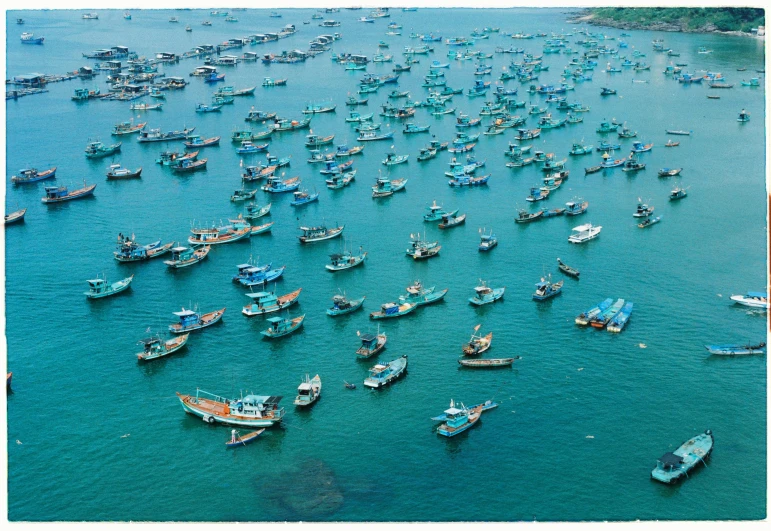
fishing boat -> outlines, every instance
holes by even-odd
[[[197,135],[189,135],[186,141],[183,143],[186,149],[198,149],[206,147],[214,146],[219,144],[221,137],[219,136],[209,138],[205,139],[202,139],[201,136],[196,134]]]
[[[326,240],[340,236],[344,230],[344,225],[328,229],[323,223],[322,225],[314,227],[306,227],[302,226],[298,228],[303,231],[303,235],[298,237],[301,243],[309,243]]]
[[[753,308],[769,309],[768,295],[764,292],[759,292],[749,291],[744,295],[731,295],[730,299],[736,303]]]
[[[673,452],[667,452],[657,460],[657,464],[651,473],[652,479],[668,484],[676,483],[681,479],[688,476],[689,472],[700,463],[704,463],[711,453],[714,443],[712,431],[708,429],[703,433],[685,442]]]
[[[399,304],[392,302],[381,304],[381,310],[377,312],[370,312],[370,319],[376,320],[381,319],[400,317],[412,312],[418,307],[418,303],[405,303]]]
[[[111,155],[120,151],[122,143],[119,142],[108,146],[98,141],[90,142],[85,150],[86,157],[91,159],[102,158]]]
[[[442,300],[448,291],[448,288],[437,292],[434,285],[425,289],[419,279],[406,288],[407,294],[399,297],[399,304],[410,303],[414,303],[421,306],[433,303]]]
[[[257,190],[250,190],[248,191],[243,188],[242,189],[238,189],[234,191],[230,198],[231,202],[236,202],[245,201],[251,199],[255,196]]]
[[[598,172],[603,169],[603,165],[596,165],[598,166],[594,166],[587,168],[585,168],[585,175],[586,175]]]
[[[193,244],[199,244],[214,245],[234,242],[251,236],[253,227],[247,224],[221,224],[218,226],[214,225],[210,228],[194,228],[190,230],[192,234],[188,239],[188,243]]]
[[[612,95],[616,95],[617,93],[616,89],[611,89],[606,87],[602,87],[600,95],[603,96]]]
[[[646,228],[661,221],[661,216],[658,216],[654,218],[647,218],[643,221],[637,225],[639,228]]]
[[[476,177],[466,174],[461,174],[463,175],[458,175],[454,178],[448,181],[448,184],[453,187],[474,186],[485,185],[488,181],[492,174],[489,174],[484,176]]]
[[[358,99],[352,96],[351,96],[349,97],[348,97],[345,103],[348,106],[352,106],[367,105],[368,99],[369,98],[366,98]]]
[[[465,223],[466,218],[466,214],[458,216],[454,214],[445,214],[442,218],[441,223],[437,226],[441,229],[447,229],[458,226]]]
[[[183,333],[201,329],[212,325],[220,321],[225,311],[225,308],[203,314],[201,314],[197,311],[183,308],[180,312],[171,312],[179,318],[179,322],[169,325],[169,330],[173,333]]]
[[[360,254],[355,256],[349,251],[344,251],[341,253],[336,253],[329,256],[332,263],[325,265],[325,268],[330,271],[334,272],[352,268],[364,262],[368,253],[362,251],[362,247],[359,248]]]
[[[666,130],[667,135],[668,134],[677,135],[687,136],[691,134],[691,131],[679,130]]]
[[[641,153],[651,151],[653,144],[654,143],[644,144],[642,142],[636,141],[633,144],[632,149],[631,149],[633,153]]]
[[[180,131],[178,130],[162,133],[160,128],[151,129],[148,131],[141,131],[137,140],[141,143],[152,142],[163,142],[175,140],[184,140],[195,130],[195,126],[190,128],[186,128]]]
[[[589,320],[589,324],[594,328],[603,329],[621,310],[625,303],[625,299],[617,299],[612,305]]]
[[[589,203],[585,201],[578,200],[574,200],[566,203],[565,215],[578,215],[583,214],[587,210]]]
[[[474,288],[475,292],[475,296],[468,299],[470,303],[479,306],[497,301],[503,297],[505,291],[505,287],[497,288],[491,288],[487,286],[486,282],[480,279],[480,285]]]
[[[301,407],[306,407],[311,405],[321,396],[321,380],[318,374],[311,380],[307,374],[305,378],[298,387],[298,393],[294,401],[294,405]]]
[[[345,294],[338,294],[333,297],[333,306],[326,310],[327,315],[336,316],[351,313],[361,308],[366,297],[362,297],[358,299],[348,299]]]
[[[661,177],[671,177],[679,175],[683,168],[673,168],[675,169],[667,168],[663,168],[659,170],[658,171],[658,176]]]
[[[106,175],[107,179],[114,180],[135,178],[139,178],[141,176],[142,168],[141,167],[136,170],[131,170],[126,168],[122,168],[120,164],[113,164],[109,166],[108,171]]]
[[[610,307],[613,302],[613,298],[607,298],[599,304],[580,314],[575,319],[575,323],[582,326],[587,326],[592,319],[599,315]]]
[[[236,154],[250,154],[264,152],[268,149],[269,143],[261,144],[257,145],[248,140],[242,141],[240,146],[236,148]]]
[[[297,302],[302,289],[302,287],[292,292],[278,297],[272,292],[267,292],[249,293],[245,295],[251,299],[251,303],[242,309],[242,313],[247,316],[263,315],[263,314],[276,312],[289,307]]]
[[[136,133],[140,131],[145,128],[147,122],[140,123],[135,125],[131,121],[127,122],[122,122],[117,124],[113,126],[112,135],[124,135]]]
[[[385,159],[381,163],[387,166],[396,165],[408,162],[409,155],[398,155],[393,152],[388,152]]]
[[[131,276],[122,280],[110,284],[103,278],[99,278],[88,280],[89,291],[84,293],[88,299],[93,299],[102,298],[120,293],[129,287],[135,275],[131,275]]]
[[[482,324],[475,326],[470,339],[469,342],[462,347],[463,356],[477,356],[487,351],[491,346],[493,335],[492,331],[485,336],[481,336],[478,332]]]
[[[468,408],[461,404],[461,408],[456,408],[453,400],[451,400],[449,409],[445,410],[441,417],[444,421],[441,425],[437,427],[437,433],[443,436],[452,437],[464,432],[477,424],[484,409],[482,405]]]
[[[319,194],[318,192],[310,193],[306,190],[300,191],[294,191],[294,199],[290,203],[291,206],[301,206],[318,200]]]
[[[709,345],[705,345],[706,349],[713,355],[727,356],[746,355],[765,354],[765,341],[757,344],[747,344],[743,345],[739,344],[729,344]]]
[[[513,361],[521,358],[519,355],[511,358],[499,358],[477,359],[459,359],[458,363],[463,366],[467,367],[482,368],[493,368],[506,367],[512,365]]]
[[[42,202],[48,204],[52,204],[81,198],[93,195],[96,184],[88,185],[87,186],[84,180],[84,187],[79,189],[69,191],[67,186],[48,186],[44,188],[46,196],[40,199]]]
[[[632,172],[641,170],[645,169],[646,165],[640,162],[637,158],[633,156],[634,150],[630,155],[625,161],[622,168],[622,172]]]
[[[23,184],[35,182],[55,177],[57,167],[52,168],[41,172],[34,168],[24,169],[19,170],[19,175],[15,175],[11,177],[11,182],[15,184]]]
[[[408,362],[407,354],[403,356],[385,364],[377,364],[369,370],[370,376],[364,380],[364,386],[375,389],[383,387],[391,383],[406,373]]]
[[[261,396],[250,394],[234,399],[230,399],[197,389],[195,395],[184,395],[176,393],[185,412],[201,418],[206,422],[211,424],[218,423],[249,427],[268,427],[280,422],[285,413],[284,407],[278,407],[282,396]]]
[[[25,208],[9,213],[4,216],[4,225],[8,225],[19,222],[23,221],[27,209]]]
[[[307,104],[305,110],[301,110],[303,114],[317,114],[321,113],[334,112],[336,109],[336,105]]]
[[[197,151],[186,153],[182,153],[169,151],[165,151],[161,153],[159,158],[155,162],[162,165],[171,166],[177,165],[183,160],[187,159],[192,160],[196,160],[199,153],[199,151]]]
[[[687,196],[687,190],[683,188],[679,187],[675,187],[670,193],[669,198],[671,200],[678,200],[683,198]]]
[[[299,329],[303,324],[305,314],[294,318],[273,317],[266,319],[270,324],[268,329],[260,332],[260,334],[267,338],[272,339],[288,335]]]
[[[263,123],[270,120],[274,120],[278,113],[265,112],[267,111],[256,110],[252,108],[245,119],[245,121],[252,122]]]
[[[573,143],[571,150],[569,151],[569,155],[575,156],[589,154],[592,152],[593,146],[591,145],[585,145],[577,143]]]
[[[562,262],[560,258],[557,258],[558,266],[561,271],[565,274],[572,277],[578,279],[580,275],[580,271],[574,268],[573,268]]]
[[[531,213],[521,208],[518,212],[518,217],[514,219],[516,223],[528,223],[543,218],[543,209],[533,213]]]
[[[357,138],[358,141],[371,141],[384,140],[393,138],[394,132],[389,132],[385,133],[374,131],[361,131],[359,136]]]
[[[298,189],[302,182],[297,176],[289,179],[283,180],[279,177],[274,175],[268,177],[266,184],[261,187],[261,190],[271,193],[283,193],[293,191]]]
[[[20,40],[22,44],[43,44],[45,39],[44,37],[35,37],[33,33],[25,32],[21,34]]]
[[[197,103],[195,107],[195,112],[203,113],[212,112],[219,112],[223,105],[208,105],[204,103]]]
[[[610,321],[607,326],[607,332],[620,333],[626,325],[631,315],[633,308],[633,302],[627,302],[622,308]]]
[[[437,256],[440,250],[441,250],[441,246],[437,245],[432,247],[420,247],[416,248],[411,256],[416,260],[421,260],[431,258]]]
[[[536,284],[536,290],[532,297],[534,301],[543,301],[560,294],[564,283],[562,280],[552,284],[550,274],[548,278],[541,278],[540,282]]]
[[[755,77],[756,78],[751,78],[750,81],[742,80],[741,83],[742,86],[754,87],[758,87],[760,86],[759,82],[759,78]]]
[[[395,192],[402,190],[406,185],[408,179],[396,179],[392,180],[387,176],[383,177],[381,174],[376,181],[376,185],[372,187],[372,198],[381,198],[391,196]]]
[[[272,203],[268,203],[267,205],[261,206],[254,203],[250,203],[246,205],[246,213],[243,217],[248,221],[254,220],[269,214],[271,209]]]
[[[263,427],[262,429],[251,432],[241,435],[237,430],[233,430],[231,439],[225,443],[227,448],[233,448],[246,445],[254,441],[263,433],[265,429]]]
[[[485,229],[479,229],[480,238],[480,242],[477,249],[481,252],[485,252],[490,250],[497,246],[498,242],[497,237],[493,234],[492,229],[488,234]]]
[[[177,164],[171,166],[172,170],[179,173],[193,172],[201,169],[205,169],[208,159],[195,160],[187,159],[180,159]]]
[[[164,261],[164,264],[174,269],[184,268],[199,262],[206,258],[210,251],[210,246],[206,245],[207,246],[192,247],[190,248],[182,246],[173,247],[171,250],[172,255],[170,260]]]
[[[571,235],[568,239],[569,242],[579,244],[597,238],[601,232],[602,226],[595,226],[590,223],[588,223],[573,228]]]
[[[350,184],[354,179],[356,174],[356,170],[348,172],[335,174],[331,177],[325,181],[328,189],[339,189],[344,187]]]
[[[141,102],[143,103],[134,103],[130,104],[130,110],[144,111],[155,110],[162,110],[164,103],[158,103],[152,104]]]
[[[387,337],[385,333],[380,333],[379,326],[377,334],[373,334],[367,333],[363,334],[357,333],[361,341],[361,346],[357,349],[356,354],[362,358],[369,358],[381,352],[385,347],[387,341]]]
[[[186,333],[167,340],[162,339],[160,334],[143,339],[137,342],[143,346],[143,351],[137,354],[138,361],[148,361],[167,356],[182,349],[186,344],[190,334]]]
[[[273,270],[270,264],[263,266],[259,266],[249,263],[247,264],[242,264],[238,266],[238,274],[233,277],[233,281],[237,282],[244,286],[248,287],[261,286],[278,278],[284,273],[286,266],[282,266]]]

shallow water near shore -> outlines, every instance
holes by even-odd
[[[252,107],[297,119],[308,102],[335,102],[337,112],[313,116],[312,132],[356,145],[343,100],[356,92],[361,72],[346,72],[325,53],[298,65],[247,63],[222,68],[227,86],[257,86],[254,96],[238,98],[219,113],[196,114],[194,104],[209,101],[214,88],[187,74],[204,62],[192,58],[161,69],[191,82],[184,90],[167,94],[162,112],[131,113],[128,102],[70,101],[75,88],[107,88],[103,77],[50,84],[48,93],[7,101],[7,211],[28,207],[25,223],[5,228],[8,368],[15,375],[8,399],[8,518],[13,521],[283,521],[523,521],[763,519],[766,515],[766,355],[726,359],[708,355],[704,344],[759,342],[765,337],[766,314],[730,304],[729,295],[762,289],[766,281],[765,92],[739,84],[764,66],[764,41],[750,38],[628,30],[626,55],[639,48],[652,70],[606,75],[602,55],[591,82],[580,83],[566,96],[591,108],[581,124],[545,131],[532,147],[567,159],[571,177],[544,203],[553,209],[578,196],[590,202],[587,214],[516,225],[514,218],[530,188],[542,182],[540,167],[508,169],[503,154],[516,131],[479,138],[475,153],[492,176],[487,187],[455,189],[447,186],[448,153],[421,164],[415,158],[433,135],[442,142],[455,136],[455,116],[436,117],[419,108],[412,122],[431,125],[430,134],[402,135],[403,123],[378,119],[397,134],[392,142],[372,142],[355,158],[356,181],[341,191],[327,190],[303,143],[308,131],[273,135],[269,153],[293,158],[285,174],[322,193],[318,202],[299,208],[290,207],[291,196],[257,192],[257,203],[272,202],[273,231],[233,245],[215,246],[203,263],[173,272],[158,260],[125,265],[111,255],[117,233],[135,234],[139,243],[185,241],[191,227],[233,218],[244,208],[227,200],[240,183],[239,157],[228,137]],[[282,18],[269,18],[270,9],[235,12],[236,24],[197,10],[131,10],[132,20],[123,20],[123,10],[99,10],[99,20],[81,20],[81,11],[7,11],[7,78],[30,72],[61,74],[91,63],[81,53],[121,44],[147,57],[296,24],[298,32],[285,40],[223,53],[304,51],[314,36],[340,31],[331,51],[375,55],[379,39],[387,41],[397,63],[405,46],[419,46],[411,32],[461,36],[490,25],[512,33],[576,33],[564,9],[391,10],[391,17],[368,24],[356,22],[368,9],[324,15],[343,22],[340,28],[319,28],[311,10],[285,10]],[[285,420],[248,447],[225,450],[231,429],[185,415],[174,392],[193,393],[197,388],[233,399],[243,391],[284,396]],[[153,162],[160,152],[182,144],[140,144],[124,135],[120,157],[89,161],[82,152],[90,138],[109,143],[112,125],[132,118],[169,131],[193,125],[203,137],[222,135],[221,146],[204,149],[208,170],[181,177]],[[306,314],[303,330],[277,341],[262,340],[265,318],[240,315],[248,292],[230,279],[250,256],[288,269],[272,289],[279,295],[304,288],[291,316]],[[639,156],[648,168],[634,175],[611,169],[584,177],[584,168],[599,163],[599,154],[568,157],[572,142],[598,145],[601,120],[624,122],[654,149]],[[176,319],[171,312],[197,304],[204,312],[227,307],[222,323],[192,334],[187,347],[171,357],[138,366],[135,355],[148,328],[162,331]],[[443,301],[381,324],[389,341],[379,359],[356,360],[357,333],[378,330],[367,314],[398,297],[415,280],[450,291]],[[716,438],[712,458],[678,486],[664,486],[649,479],[657,458],[709,427]],[[57,168],[57,182],[75,186],[98,182],[94,197],[50,207],[40,202],[46,182],[12,187],[9,176],[28,166]],[[344,223],[347,246],[369,252],[365,265],[333,275],[323,267],[344,242],[337,240],[301,246],[297,226]],[[428,93],[420,85],[432,59],[450,63],[446,84],[465,90],[473,84],[474,61],[449,60],[445,43],[434,43],[436,51],[400,77],[398,88],[423,101]],[[437,436],[432,418],[448,407],[451,398],[469,405],[492,399],[500,403],[472,429],[450,440]],[[573,318],[608,296],[634,302],[634,313],[622,334],[578,328]],[[475,325],[495,336],[487,357],[522,356],[512,367],[488,372],[459,368],[457,360]],[[406,190],[384,200],[372,200],[371,188],[391,145],[410,162],[390,169],[392,178],[408,178]],[[372,391],[361,385],[371,365],[409,354],[409,374],[387,389]],[[682,85],[661,74],[670,61],[689,63],[684,71],[721,71],[733,90]],[[559,280],[556,257],[581,271],[580,281],[566,277],[562,295],[541,304],[530,300],[536,284],[546,273]],[[85,300],[86,280],[100,273],[112,281],[136,275],[128,292],[102,300]],[[468,215],[465,225],[445,232],[421,219],[432,200]],[[323,396],[308,412],[291,406],[298,385],[305,374],[322,376]],[[421,263],[404,256],[411,235],[420,231],[443,245],[439,257]],[[545,39],[515,40],[495,32],[474,47],[487,52],[512,45],[540,55]],[[503,301],[476,309],[467,302],[480,278],[507,289]],[[362,311],[332,319],[324,313],[338,289],[366,300]],[[569,57],[547,53],[538,83],[557,83]],[[106,182],[104,172],[112,161],[143,170],[141,181]],[[603,226],[600,238],[581,246],[566,242],[572,227],[588,222]],[[663,222],[642,231],[633,216],[638,197],[653,205]],[[485,99],[457,95],[450,106],[476,117]],[[487,254],[476,251],[481,227],[494,230],[501,243]],[[527,104],[548,105],[516,80],[507,82]],[[493,54],[493,80],[520,54]],[[384,86],[360,112],[378,112],[392,86]],[[651,41],[659,38],[681,54],[674,59],[653,51]],[[46,37],[44,46],[21,45],[21,30]],[[688,198],[672,203],[667,197],[675,183],[688,188]],[[679,180],[657,178],[661,167],[684,167]],[[288,79],[287,87],[261,88],[265,76]],[[368,64],[367,73],[390,74],[394,63]],[[624,30],[588,26],[588,31],[618,37]],[[403,25],[402,36],[385,36],[390,21]],[[606,138],[625,147],[616,156],[626,156],[632,141]],[[618,89],[618,96],[600,98],[603,85]],[[748,124],[735,121],[743,107],[753,116]],[[669,137],[667,128],[693,131],[690,136]]]

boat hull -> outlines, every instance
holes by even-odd
[[[187,326],[183,326],[179,323],[176,323],[169,326],[169,331],[173,333],[184,333],[204,328],[213,325],[220,321],[226,309],[227,308],[221,308],[223,309],[201,315],[199,320],[197,323]]]

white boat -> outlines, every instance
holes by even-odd
[[[767,294],[764,292],[748,292],[744,295],[732,295],[729,299],[739,304],[755,308],[769,309],[769,304]]]
[[[315,402],[320,397],[321,391],[321,381],[319,375],[317,375],[311,380],[307,374],[298,388],[298,394],[294,401],[294,405],[301,407],[309,406]]]
[[[602,228],[601,226],[593,226],[590,222],[573,228],[571,236],[569,236],[568,241],[577,244],[586,242],[599,236]]]

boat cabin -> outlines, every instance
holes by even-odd
[[[109,286],[105,279],[101,279],[97,278],[97,279],[88,280],[89,289],[90,295],[95,295],[104,293],[108,290]]]
[[[66,197],[68,194],[68,190],[67,186],[50,186],[45,188],[46,199],[51,200]]]
[[[174,315],[178,316],[180,320],[179,325],[183,329],[189,326],[197,324],[200,320],[199,314],[191,310],[183,308],[180,312],[173,312]]]
[[[189,75],[193,76],[197,76],[206,77],[217,73],[217,68],[212,66],[205,65],[201,66],[195,68],[194,71]]]
[[[180,58],[177,54],[168,52],[158,52],[156,55],[156,60],[162,62],[178,62]]]
[[[162,349],[162,343],[159,337],[155,336],[150,338],[141,339],[138,343],[143,345],[143,351],[146,355]]]

